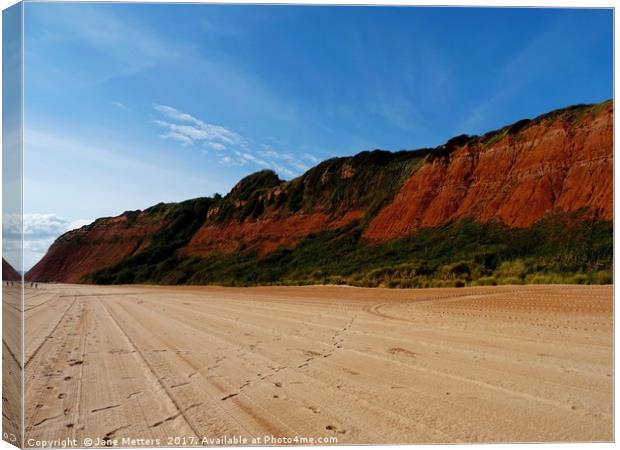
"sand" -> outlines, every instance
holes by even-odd
[[[21,359],[23,354],[22,347],[22,291],[16,282],[12,287],[6,282],[2,283],[2,331],[3,335],[2,358],[2,407],[3,417],[2,428],[4,440],[16,444],[22,443],[21,431],[22,409],[22,364]]]
[[[335,286],[254,288],[43,285],[27,291],[25,354],[26,376],[25,436],[28,447],[42,445],[56,439],[93,439],[92,445],[138,445],[166,445],[217,444],[215,438],[247,439],[246,444],[266,443],[265,436],[288,438],[279,443],[425,443],[470,442],[611,441],[613,419],[612,288],[608,286],[516,286],[413,290],[364,289]]]

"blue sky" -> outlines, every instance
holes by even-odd
[[[613,97],[612,10],[353,7],[26,3],[25,8],[25,211],[33,224],[32,237],[48,233],[28,258],[32,264],[60,232],[100,217],[114,215],[130,209],[142,209],[160,201],[176,201],[228,191],[240,177],[270,167],[286,180],[298,175],[322,159],[377,148],[396,150],[439,145],[458,133],[477,134],[563,106],[601,101]]]
[[[2,220],[2,257],[9,262],[17,270],[22,270],[21,209],[22,194],[21,189],[21,120],[22,116],[21,105],[21,49],[22,19],[20,6],[14,6],[4,11],[2,19],[3,23],[2,36],[3,44],[2,63],[2,125],[3,129],[2,144]]]

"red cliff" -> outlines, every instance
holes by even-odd
[[[45,256],[27,275],[28,280],[73,282],[86,281],[94,273],[110,267],[110,273],[100,279],[128,282],[135,280],[168,280],[167,274],[186,273],[188,260],[253,251],[260,258],[280,248],[293,249],[308,236],[324,233],[338,234],[346,229],[356,228],[356,245],[383,242],[409,235],[423,227],[432,227],[463,218],[470,218],[480,222],[499,221],[511,227],[529,227],[553,211],[571,212],[578,211],[596,220],[611,221],[613,217],[613,103],[609,101],[595,105],[581,105],[552,112],[531,120],[524,120],[479,137],[459,136],[436,148],[393,153],[377,150],[349,157],[326,160],[296,179],[284,181],[271,171],[258,172],[242,179],[228,195],[191,200],[176,204],[160,204],[146,210],[125,213],[117,217],[100,219],[90,225],[67,233],[56,240]],[[170,277],[176,280],[188,279],[186,275]]]
[[[157,220],[144,212],[135,213],[125,213],[119,217],[99,219],[92,224],[64,234],[54,242],[43,259],[32,268],[26,275],[27,280],[78,282],[83,276],[116,263],[126,257],[137,253],[148,244],[150,235],[162,226]]]
[[[370,223],[363,236],[371,240],[387,240],[414,232],[417,228],[437,226],[447,221],[467,217],[482,221],[497,220],[513,227],[528,227],[553,210],[568,212],[584,209],[598,219],[613,220],[613,106],[610,101],[587,109],[544,116],[516,131],[507,128],[481,139],[469,139],[461,145],[456,145],[443,155],[432,157],[418,170],[411,175],[391,202]]]
[[[2,259],[2,280],[5,281],[20,281],[21,277],[19,273],[3,258]]]

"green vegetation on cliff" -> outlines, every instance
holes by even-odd
[[[294,249],[281,248],[263,257],[254,250],[241,248],[232,254],[214,254],[205,258],[182,258],[174,253],[148,251],[92,275],[87,281],[104,284],[131,283],[188,284],[219,284],[235,286],[262,284],[348,284],[361,286],[420,287],[460,286],[482,284],[558,283],[605,284],[612,282],[613,226],[608,222],[584,220],[577,214],[554,213],[527,229],[515,229],[496,222],[481,223],[469,220],[447,223],[439,227],[421,229],[414,235],[380,244],[362,241],[363,225],[357,222],[345,227],[308,236]]]
[[[393,152],[381,150],[365,151],[351,157],[331,158],[316,165],[301,176],[289,181],[282,181],[272,170],[264,170],[245,177],[236,185],[228,195],[217,200],[213,205],[219,209],[217,214],[210,219],[212,223],[223,223],[235,219],[241,221],[248,219],[256,219],[267,212],[276,211],[280,214],[296,213],[302,211],[322,211],[334,217],[351,209],[365,209],[369,218],[389,201],[413,170],[424,161],[430,150],[422,150]]]
[[[159,220],[169,224],[158,232],[154,233],[147,248],[139,253],[126,259],[109,269],[113,274],[114,284],[142,283],[149,281],[161,280],[165,283],[164,278],[169,270],[174,269],[170,264],[174,262],[178,250],[187,244],[193,235],[204,222],[208,210],[213,201],[209,198],[200,198],[173,204],[160,203],[144,211],[154,220]],[[89,280],[109,284],[104,279],[100,279],[100,272],[96,272]]]

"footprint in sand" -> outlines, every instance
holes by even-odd
[[[311,405],[306,407],[311,411],[316,414],[319,414],[320,412],[320,408],[315,406],[314,406]]]
[[[344,429],[342,429],[334,425],[327,425],[325,428],[326,430],[336,432],[334,433],[341,434],[345,434],[347,431]]]

